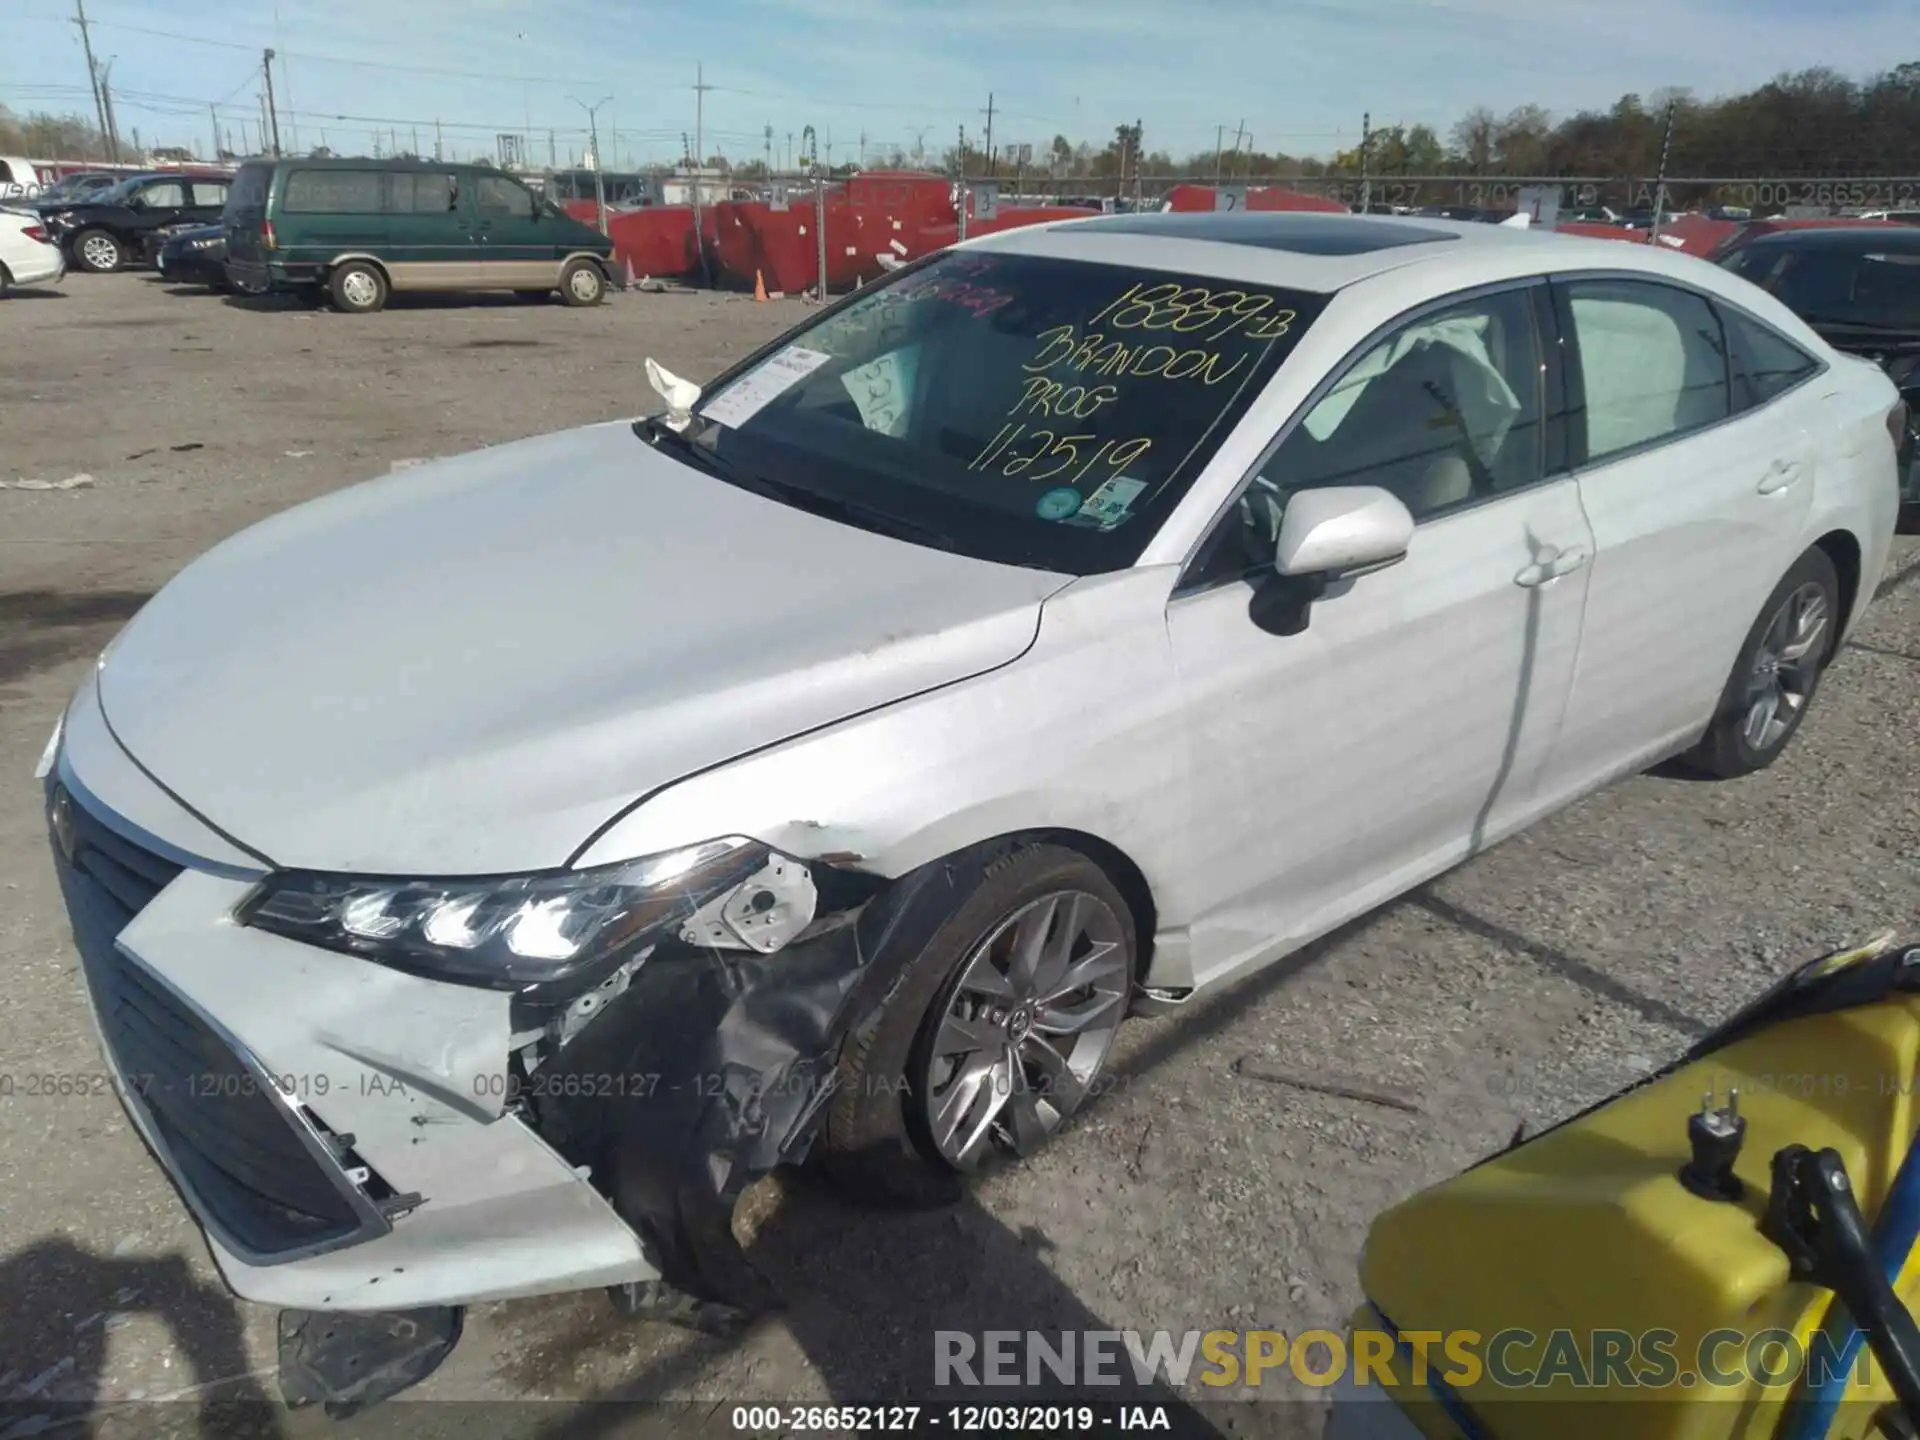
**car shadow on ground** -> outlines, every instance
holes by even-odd
[[[537,308],[545,305],[558,306],[562,303],[556,293],[525,297],[513,292],[482,291],[455,293],[399,293],[390,296],[383,310],[398,312]],[[280,292],[267,294],[231,294],[224,297],[226,304],[235,308],[269,313],[289,311],[337,313],[327,300]]]
[[[0,592],[0,684],[16,681],[104,647],[114,632],[152,597],[149,591],[114,590],[74,593],[45,590]]]
[[[57,289],[11,285],[6,290],[3,303],[27,300],[64,300],[70,297],[63,291]]]
[[[96,1254],[64,1238],[48,1238],[0,1262],[0,1333],[7,1336],[6,1354],[0,1360],[0,1427],[8,1435],[78,1435],[118,1419],[134,1427],[126,1433],[280,1437],[286,1432],[261,1374],[249,1370],[239,1306],[224,1289],[196,1280],[184,1256],[125,1258]],[[109,1353],[129,1342],[109,1338],[125,1327],[163,1325],[189,1373],[169,1377],[164,1389],[107,1394]]]

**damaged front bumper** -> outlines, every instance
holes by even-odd
[[[753,1179],[806,1153],[832,1091],[841,1044],[877,1013],[968,877],[944,862],[890,884],[852,876],[812,932],[770,955],[663,942],[604,992],[570,998],[564,1040],[529,1066],[524,1036],[546,1023],[536,996],[430,979],[242,925],[233,916],[265,872],[194,852],[205,828],[128,761],[106,729],[90,686],[75,701],[47,789],[50,834],[100,1039],[131,1120],[199,1220],[220,1271],[239,1296],[297,1312],[383,1314],[593,1287],[673,1317],[712,1307],[744,1316],[774,1298],[731,1232],[732,1206]]]

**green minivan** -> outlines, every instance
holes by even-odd
[[[222,218],[227,234],[227,276],[241,292],[290,291],[330,301],[344,313],[379,311],[394,292],[507,290],[535,297],[558,293],[568,305],[596,305],[613,281],[611,241],[596,229],[564,214],[508,173],[481,166],[418,160],[282,159],[247,162],[235,177]]]

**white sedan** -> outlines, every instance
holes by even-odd
[[[102,1031],[133,1117],[198,1212],[226,1277],[246,1297],[310,1309],[426,1308],[585,1285],[656,1297],[652,1281],[744,1306],[757,1292],[725,1217],[751,1177],[810,1151],[864,1188],[937,1195],[993,1152],[1029,1153],[1096,1091],[1119,1022],[1245,975],[1615,778],[1678,754],[1722,777],[1771,764],[1804,720],[1826,663],[1875,590],[1893,533],[1899,398],[1877,367],[1837,354],[1776,300],[1717,267],[1647,248],[1469,224],[1340,216],[1168,214],[1101,217],[1003,232],[900,270],[700,387],[658,376],[669,414],[545,436],[418,468],[300,507],[225,542],[161,590],[106,652],[49,747],[49,825]]]
[[[40,216],[34,212],[0,206],[0,298],[4,298],[12,288],[56,284],[65,274],[65,258],[59,246],[51,242]]]

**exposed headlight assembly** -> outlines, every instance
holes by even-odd
[[[806,866],[753,840],[730,836],[609,867],[514,877],[440,880],[384,879],[288,871],[269,877],[236,911],[240,923],[440,979],[513,990],[561,980],[674,934],[698,943],[771,952],[807,926],[814,914],[814,889]],[[689,928],[695,916],[718,919],[720,927]]]
[[[189,248],[196,250],[204,250],[212,248],[218,245],[224,244],[224,237],[208,237],[193,240],[188,242]]]

